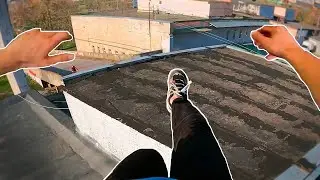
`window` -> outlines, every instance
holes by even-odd
[[[118,54],[118,51],[115,51],[115,54]]]
[[[103,49],[103,53],[106,53],[106,49],[104,47]]]
[[[112,54],[112,50],[110,49],[108,49],[108,53],[111,54]]]
[[[234,31],[233,36],[233,40],[237,39],[236,38],[236,33]]]
[[[98,53],[100,53],[100,47],[98,47]]]
[[[239,32],[239,39],[241,39],[242,33],[243,33],[241,29]]]
[[[226,39],[229,40],[229,31],[227,29],[226,34]]]
[[[95,46],[92,46],[92,52],[95,52]]]

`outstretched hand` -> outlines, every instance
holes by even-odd
[[[66,31],[42,31],[39,29],[32,29],[19,35],[13,40],[9,43],[7,47],[0,52],[0,74],[2,74],[22,68],[39,67],[43,67],[55,64],[61,62],[69,61],[75,59],[74,54],[62,54],[51,56],[48,55],[51,51],[64,41],[72,40],[72,37],[70,33]]]
[[[261,28],[251,32],[251,37],[254,43],[259,49],[263,49],[267,51],[269,54],[266,58],[268,59],[266,60],[271,60],[276,57],[285,58],[286,58],[289,53],[296,51],[301,51],[302,49],[294,38],[284,26],[264,26]]]

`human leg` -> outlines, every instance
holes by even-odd
[[[211,179],[215,178],[224,179],[231,179],[227,163],[218,143],[205,117],[188,99],[188,92],[189,80],[186,74],[181,70],[177,69],[170,73],[168,79],[168,91],[177,91],[173,93],[168,93],[167,107],[170,106],[168,109],[171,114],[171,119],[173,138],[173,149],[171,163],[171,168],[170,177],[180,179],[197,179],[202,178]],[[182,88],[186,87],[186,89]]]
[[[162,157],[156,150],[150,149],[141,149],[134,152],[128,156],[117,165],[109,176],[104,179],[108,180],[129,179],[136,179],[152,177],[165,177],[169,176],[167,171],[166,166]]]

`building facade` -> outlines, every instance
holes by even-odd
[[[236,2],[234,2],[233,7],[233,11],[238,12],[254,15],[261,16],[270,19],[282,19],[286,21],[295,21],[295,18],[296,14],[294,9],[277,6],[266,5],[251,3],[247,3],[240,1]]]
[[[224,44],[233,44],[237,43],[242,44],[252,43],[250,36],[250,32],[268,23],[266,19],[249,20],[241,19],[202,19],[186,16],[165,15],[157,14],[158,18],[152,19],[145,18],[146,13],[136,12],[136,15],[126,16],[107,16],[87,15],[71,16],[76,45],[79,52],[87,52],[103,54],[130,55],[135,55],[153,52],[169,52],[177,50]]]
[[[128,18],[108,16],[84,16],[71,16],[77,50],[81,52],[90,52],[95,53],[123,55],[128,54],[139,54],[159,50],[166,48],[162,46],[163,42],[167,42],[170,37],[170,22],[150,21],[143,19]]]
[[[144,11],[160,11],[169,13],[187,15],[191,16],[195,16],[207,18],[215,16],[232,16],[232,5],[231,1],[227,0],[217,1],[206,1],[186,0],[139,0],[138,3],[138,10],[143,12]]]

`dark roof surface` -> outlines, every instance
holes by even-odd
[[[208,18],[201,17],[195,16],[191,16],[179,14],[168,13],[160,11],[159,13],[155,12],[155,13],[151,12],[150,15],[151,20],[155,20],[172,22],[191,21],[201,20],[205,21],[205,20],[209,21],[222,20],[249,20],[253,21],[258,20],[263,20],[267,21],[269,20],[263,17],[246,15],[239,13],[234,13],[235,16],[216,17]],[[106,16],[134,18],[146,19],[147,21],[149,18],[149,12],[142,12],[135,10],[137,9],[131,9],[133,10],[118,11],[120,10],[114,11],[110,11],[102,13],[94,12],[84,15],[73,15],[76,16]]]
[[[149,12],[139,12],[135,9],[131,9],[133,10],[117,11],[110,11],[102,13],[98,13],[96,12],[90,13],[87,15],[76,15],[79,16],[105,16],[124,17],[139,18],[148,20],[150,15],[152,20],[160,20],[172,22],[177,21],[199,20],[208,19],[208,18],[199,17],[195,16],[190,16],[178,14],[171,14],[162,12],[156,13],[151,12],[150,14],[149,14]]]
[[[305,86],[293,71],[275,63],[267,62],[261,58],[226,48],[221,48],[183,54],[103,72],[85,79],[73,81],[67,84],[66,91],[77,98],[114,118],[118,119],[139,131],[171,147],[170,117],[165,107],[167,73],[173,68],[179,67],[184,69],[193,82],[190,88],[190,98],[207,117],[222,147],[230,165],[234,179],[268,179],[277,176],[302,156],[320,140],[320,114],[314,104]]]

